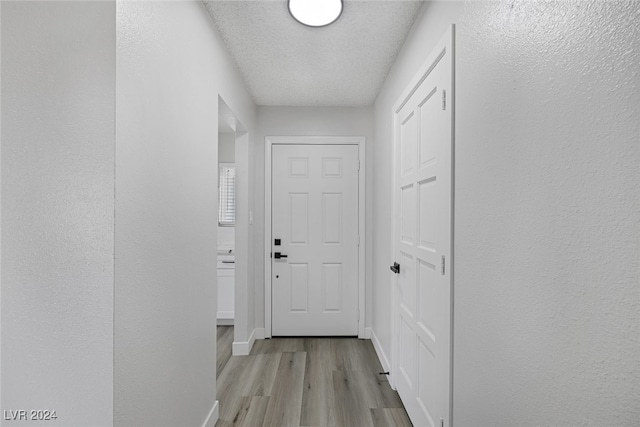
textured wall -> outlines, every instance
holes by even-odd
[[[222,96],[244,125],[250,128],[255,117],[255,107],[243,87],[201,3],[192,2],[119,2],[117,6],[117,96],[116,204],[115,367],[115,425],[119,427],[202,426],[216,401],[216,272],[218,95]]]
[[[115,4],[110,2],[6,2],[2,1],[2,278],[2,410],[35,409],[56,410],[58,419],[41,423],[69,427],[111,426],[113,416],[113,232],[114,186]],[[23,425],[24,421],[4,421],[3,425]]]
[[[456,276],[455,395],[460,426],[481,420],[487,425],[538,424],[542,408],[547,422],[559,425],[639,425],[640,416],[640,91],[638,86],[640,67],[640,3],[590,1],[577,3],[525,2],[517,5],[483,3],[468,8],[462,16],[458,48],[458,133],[456,152]]]
[[[373,139],[372,109],[368,107],[258,107],[259,126],[252,141],[255,145],[255,173],[257,177],[264,177],[265,163],[265,136],[365,136],[367,147],[366,160],[369,166],[372,152],[370,145]],[[264,226],[264,182],[260,178],[256,180],[255,204],[256,213],[255,232],[256,266],[255,272],[256,278],[256,322],[259,327],[264,327]],[[372,215],[366,215],[366,246],[367,306],[365,317],[366,327],[370,326],[371,310],[370,272],[372,247]],[[368,165],[366,172],[367,187],[366,202],[367,212],[371,212],[372,202],[372,188],[370,184],[374,172]]]
[[[416,59],[425,57],[448,23],[457,23],[455,236],[454,423],[458,426],[508,426],[551,425],[636,426],[640,421],[640,221],[640,93],[638,86],[640,70],[640,2],[475,2],[431,5],[426,9],[375,106],[378,128],[375,158],[383,173],[391,126],[378,123],[391,120],[388,107],[394,101],[396,84],[416,72]],[[387,279],[375,282],[376,297],[383,298],[389,283]],[[389,216],[384,199],[375,201],[376,215]],[[388,320],[382,311],[373,323],[383,330]],[[376,235],[375,248],[387,247],[385,234]],[[383,248],[374,261],[375,266],[387,260]],[[373,194],[387,196],[384,183]]]

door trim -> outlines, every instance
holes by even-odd
[[[358,174],[358,220],[359,236],[358,259],[358,338],[365,338],[365,250],[366,246],[365,231],[365,196],[366,192],[365,181],[365,137],[313,136],[265,136],[265,208],[264,275],[265,290],[264,294],[265,332],[265,338],[272,338],[272,305],[271,260],[270,256],[272,235],[271,206],[272,162],[272,145],[357,145],[360,168]]]
[[[455,25],[453,24],[448,27],[443,36],[435,46],[412,79],[408,83],[394,104],[391,112],[393,125],[392,188],[392,217],[391,226],[392,250],[389,265],[393,264],[398,248],[397,243],[399,230],[396,226],[399,216],[397,200],[397,172],[398,141],[396,131],[398,114],[448,50],[451,55],[451,93],[446,95],[446,108],[451,110],[451,218],[450,249],[447,257],[450,285],[450,352],[449,395],[449,427],[454,426],[453,411],[454,402],[453,398],[454,314],[454,270],[455,266],[454,251],[455,160]],[[390,305],[392,339],[391,358],[391,369],[389,377],[389,382],[392,388],[396,390],[396,373],[398,369],[399,358],[398,351],[398,338],[395,333],[397,325],[398,312],[396,308],[398,299],[397,278],[395,274],[390,277],[391,292]]]

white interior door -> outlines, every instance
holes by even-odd
[[[272,145],[272,242],[271,240],[272,336],[358,335],[358,145]]]
[[[396,105],[395,124],[395,182],[394,189],[395,205],[394,232],[395,260],[399,265],[399,273],[394,275],[394,375],[393,381],[415,426],[449,426],[450,411],[451,345],[451,278],[450,271],[452,228],[452,108],[447,98],[451,98],[453,64],[451,51],[453,35],[451,30],[433,53],[419,74]]]

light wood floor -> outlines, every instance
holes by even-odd
[[[217,393],[220,404],[220,415],[216,427],[239,426],[254,427],[321,426],[344,427],[406,427],[411,425],[397,393],[391,389],[385,376],[379,374],[382,369],[370,341],[351,338],[276,338],[268,340],[257,340],[249,356],[230,356],[233,337],[233,326],[218,326]]]

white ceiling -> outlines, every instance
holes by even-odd
[[[289,14],[286,0],[203,0],[220,34],[244,79],[248,90],[258,105],[283,106],[365,106],[373,103],[418,13],[423,0],[345,0],[342,16],[334,24],[320,28],[306,27],[295,21]]]

